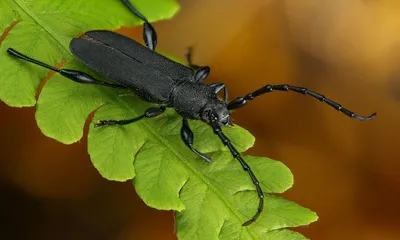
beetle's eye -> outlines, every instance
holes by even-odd
[[[218,114],[212,113],[210,116],[210,120],[218,121],[219,119]]]

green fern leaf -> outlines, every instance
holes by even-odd
[[[258,177],[266,195],[265,208],[260,218],[250,226],[242,227],[242,223],[252,217],[257,209],[258,199],[255,188],[247,174],[213,133],[210,127],[199,121],[189,121],[190,125],[195,134],[195,147],[213,158],[213,163],[209,164],[189,151],[180,138],[180,129],[182,120],[173,109],[169,109],[157,119],[146,119],[136,123],[124,126],[94,128],[92,123],[89,129],[88,144],[88,151],[94,166],[104,178],[116,181],[132,180],[138,194],[148,206],[162,210],[176,210],[177,234],[179,239],[248,239],[289,240],[306,239],[302,235],[285,228],[307,225],[318,219],[315,213],[294,203],[271,194],[284,192],[293,185],[293,177],[289,169],[280,162],[265,158],[249,156],[244,157]],[[101,78],[75,60],[68,49],[69,41],[78,34],[89,30],[100,29],[114,30],[122,26],[135,26],[141,23],[118,1],[94,0],[77,1],[67,0],[3,0],[0,4],[0,30],[5,31],[9,26],[13,26],[0,45],[0,99],[11,107],[36,106],[36,119],[39,127],[45,135],[66,144],[77,142],[83,135],[83,127],[90,113],[95,112],[93,122],[102,119],[127,119],[141,115],[151,104],[141,101],[128,90],[109,89],[101,86],[78,84],[56,74],[45,83],[36,103],[35,97],[41,82],[50,71],[6,55],[6,49],[12,47],[25,54],[52,65],[65,62],[64,68],[80,70]],[[172,17],[180,8],[175,0],[134,0],[133,3],[151,22]],[[255,139],[249,132],[238,126],[222,129],[241,153],[253,146]]]

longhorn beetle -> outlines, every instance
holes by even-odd
[[[136,41],[114,32],[103,30],[90,31],[70,41],[70,50],[76,58],[91,69],[113,81],[116,84],[100,81],[83,72],[67,69],[59,69],[26,56],[11,48],[6,51],[11,55],[52,70],[78,83],[96,84],[116,88],[126,88],[131,90],[144,101],[158,104],[160,107],[152,107],[146,110],[143,115],[131,119],[121,120],[99,120],[94,127],[100,127],[110,125],[127,125],[145,118],[153,118],[163,113],[166,108],[174,108],[179,115],[183,117],[182,125],[180,133],[184,144],[195,154],[206,161],[211,162],[210,158],[193,147],[194,134],[189,127],[187,119],[201,120],[210,125],[214,132],[229,149],[234,158],[238,160],[243,168],[249,175],[258,192],[259,202],[257,211],[251,219],[241,225],[246,226],[256,221],[262,212],[264,204],[264,195],[259,182],[249,166],[222,131],[221,126],[232,126],[230,111],[244,106],[247,102],[263,94],[275,91],[292,91],[313,97],[352,118],[363,121],[370,120],[375,117],[376,113],[366,117],[358,115],[320,94],[307,89],[286,84],[280,85],[267,85],[251,93],[228,102],[228,92],[224,83],[214,83],[207,85],[201,82],[209,75],[210,70],[209,66],[198,66],[191,63],[191,48],[189,48],[186,57],[189,67],[176,62],[159,54],[154,51],[157,43],[157,34],[154,28],[142,14],[127,0],[120,0],[134,15],[143,21],[143,38],[147,48]],[[218,93],[223,90],[223,102],[218,97]]]

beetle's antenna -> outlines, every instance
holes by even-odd
[[[248,94],[243,97],[239,97],[231,101],[228,105],[228,109],[231,110],[236,109],[242,107],[246,104],[248,100],[252,100],[257,97],[265,93],[271,92],[275,90],[280,91],[292,91],[306,95],[306,94],[320,101],[325,103],[349,117],[354,118],[361,121],[367,121],[372,119],[376,116],[376,112],[368,116],[362,116],[358,115],[351,111],[343,107],[339,104],[323,95],[310,90],[306,88],[298,87],[286,84],[282,85],[267,85],[253,92]]]
[[[9,54],[24,60],[35,64],[54,71],[59,72],[60,72],[60,70],[54,67],[39,61],[31,58],[19,52],[12,48],[8,48],[7,53],[9,53]]]
[[[263,210],[264,202],[264,195],[259,182],[249,166],[244,160],[228,138],[224,135],[221,128],[218,123],[218,122],[214,117],[211,121],[211,125],[215,134],[220,138],[224,145],[228,147],[233,157],[237,159],[243,168],[249,175],[252,180],[253,183],[256,187],[259,199],[259,204],[258,209],[255,215],[249,220],[242,224],[242,226],[247,226],[251,224],[257,220]]]

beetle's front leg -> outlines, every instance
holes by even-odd
[[[163,106],[162,106],[158,108],[157,107],[153,107],[146,110],[144,114],[138,117],[130,119],[124,120],[100,120],[96,123],[94,127],[100,127],[110,125],[126,125],[140,120],[144,118],[153,118],[158,116],[164,112],[166,108]]]
[[[228,90],[224,83],[213,83],[208,86],[215,88],[213,89],[215,89],[215,93],[218,94],[223,88],[224,92],[224,102],[227,103],[228,99]]]
[[[153,27],[143,15],[131,4],[129,0],[121,0],[124,5],[136,16],[142,20],[144,21],[143,28],[143,38],[148,48],[154,51],[156,47],[157,41],[157,34],[154,28]]]
[[[190,150],[198,156],[210,163],[211,163],[211,159],[205,155],[194,148],[193,147],[193,143],[194,135],[189,126],[186,118],[183,118],[182,126],[181,131],[181,137],[186,146],[189,147]]]

